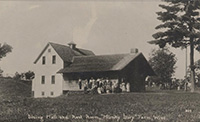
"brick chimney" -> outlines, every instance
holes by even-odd
[[[137,48],[131,48],[130,53],[133,54],[137,54],[139,52]]]
[[[76,48],[76,44],[72,41],[68,43],[68,44],[71,49],[75,49]]]

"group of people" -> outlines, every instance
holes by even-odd
[[[88,80],[89,79],[83,80],[79,79],[78,81],[79,85],[79,89],[83,89],[85,93],[91,92],[95,93],[95,92],[99,94],[106,93],[121,92],[122,90],[121,91],[120,86],[118,80],[111,80],[107,78],[95,79],[92,77]]]

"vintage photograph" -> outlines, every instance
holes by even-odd
[[[200,0],[12,0],[6,1],[2,0],[0,3],[0,122],[177,122],[200,122],[200,13]]]

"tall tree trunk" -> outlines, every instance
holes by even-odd
[[[194,48],[193,39],[191,39],[190,44],[190,67],[191,71],[190,76],[191,74],[190,78],[191,84],[191,92],[194,92],[195,90],[195,73],[194,60]]]

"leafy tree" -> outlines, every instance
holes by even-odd
[[[0,68],[0,77],[2,77],[3,70]]]
[[[12,52],[12,47],[9,45],[5,43],[3,44],[4,45],[0,44],[0,59],[6,56],[6,54]]]
[[[195,69],[196,83],[199,88],[200,86],[200,59],[198,60],[194,63],[195,65]],[[187,70],[188,72],[189,75],[189,69]]]
[[[199,14],[200,6],[200,0],[163,0],[168,4],[164,5],[159,5],[159,6],[166,11],[157,12],[158,17],[157,19],[163,22],[155,28],[163,30],[154,34],[153,35],[153,36],[155,40],[149,41],[150,44],[154,44],[159,45],[162,49],[167,44],[171,45],[172,47],[179,48],[185,48],[189,46],[190,46],[190,60],[191,78],[190,76],[191,84],[191,92],[194,92],[195,84],[195,76],[194,55],[194,49],[200,51],[200,18]]]
[[[6,54],[12,52],[12,47],[9,45],[5,43],[3,44],[4,45],[0,44],[0,61],[4,56],[5,58]],[[0,76],[2,76],[3,71],[4,70],[0,69]]]
[[[149,62],[156,74],[160,79],[163,84],[166,84],[171,83],[172,77],[175,72],[176,67],[175,66],[177,60],[176,59],[175,54],[174,54],[167,49],[169,48],[161,48],[157,50],[154,49],[150,55]]]
[[[20,79],[22,75],[23,74],[21,74],[17,72],[16,72],[13,78],[13,79],[17,80],[21,80]]]
[[[25,73],[25,76],[27,80],[30,80],[34,78],[35,77],[35,73],[33,71],[29,71]]]

